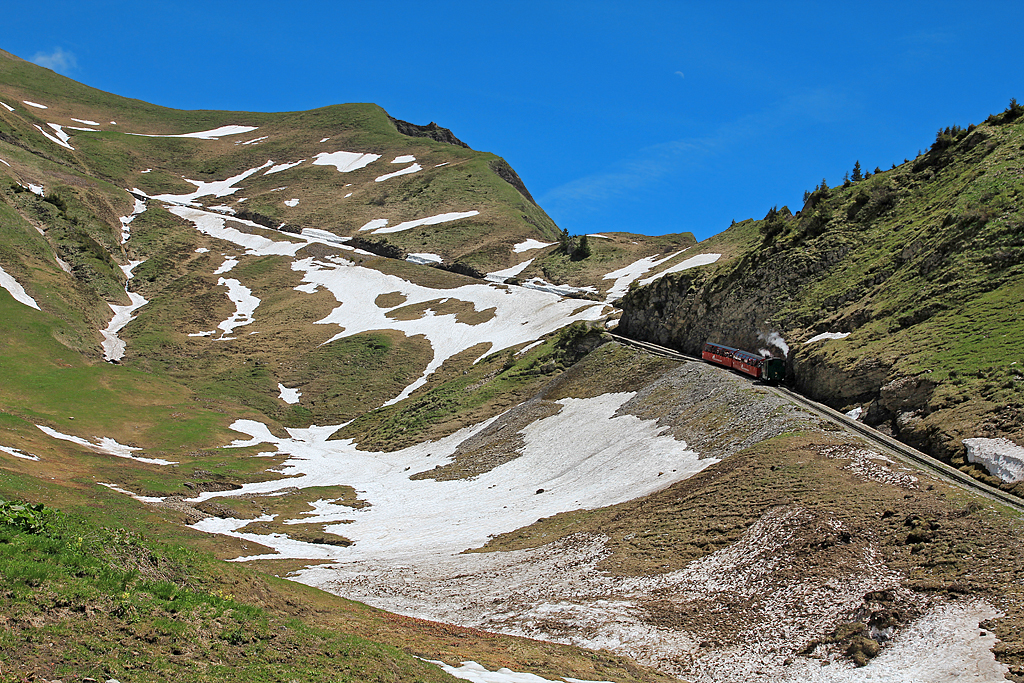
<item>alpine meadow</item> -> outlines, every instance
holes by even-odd
[[[854,167],[842,184],[808,187],[802,206],[779,206],[700,242],[690,233],[649,236],[620,231],[573,235],[555,224],[505,158],[471,148],[444,125],[403,122],[372,103],[282,113],[175,110],[102,92],[0,50],[0,681],[261,681],[697,682],[1024,681],[1024,107],[1014,100],[981,122],[941,129],[920,155],[887,169]]]

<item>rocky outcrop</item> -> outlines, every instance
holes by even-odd
[[[426,125],[418,125],[389,116],[389,118],[400,134],[412,137],[426,137],[444,143],[463,147],[469,149],[468,145],[457,138],[449,129],[438,126],[434,121]]]

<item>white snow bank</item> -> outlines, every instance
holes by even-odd
[[[305,159],[295,162],[278,164],[274,165],[262,175],[268,175],[280,172],[297,166],[305,162]]]
[[[962,602],[938,606],[896,636],[881,652],[864,667],[856,668],[849,662],[833,661],[831,666],[823,667],[818,660],[800,657],[774,679],[788,683],[1002,683],[1009,668],[995,660],[992,650],[996,643],[995,634],[987,631],[980,637],[979,622],[1001,615],[985,603]]]
[[[254,438],[231,443],[236,447],[266,443],[275,445],[279,454],[291,456],[278,467],[285,479],[246,484],[230,496],[276,492],[288,488],[349,484],[371,505],[360,509],[326,503],[293,522],[344,525],[327,528],[355,541],[347,548],[291,542],[286,550],[276,539],[234,531],[229,533],[275,548],[282,554],[269,556],[350,560],[387,557],[395,561],[429,554],[453,555],[486,542],[493,535],[517,529],[558,512],[602,507],[646,495],[697,473],[718,460],[700,458],[653,420],[646,421],[628,414],[616,416],[616,412],[634,393],[615,393],[588,399],[561,399],[561,412],[534,422],[522,430],[524,443],[521,456],[473,479],[448,481],[410,480],[410,476],[447,463],[458,444],[493,421],[488,421],[435,442],[422,443],[391,453],[361,452],[351,440],[327,440],[337,426],[288,429],[288,438],[275,437],[264,424],[247,420],[236,421],[231,428]],[[205,520],[194,527],[224,533],[225,520]],[[230,492],[203,492],[199,501],[224,496]],[[572,428],[587,423],[587,431]],[[574,439],[564,439],[571,429]]]
[[[31,183],[27,186],[30,191],[39,196],[44,196],[44,190],[43,186],[39,185],[31,184]]]
[[[486,274],[485,279],[489,281],[500,283],[504,283],[507,279],[518,276],[524,270],[532,263],[534,259],[530,259],[514,266],[501,270]]]
[[[604,239],[613,239],[610,237],[602,234],[596,233],[592,233],[594,234],[587,234],[587,237],[599,238]]]
[[[141,502],[148,503],[153,503],[160,502],[164,499],[157,497],[141,496],[114,484],[101,482],[97,482],[99,485],[131,497],[132,498]]]
[[[386,226],[388,222],[388,219],[372,219],[359,229],[360,231],[375,230],[382,227]]]
[[[168,211],[191,222],[204,234],[233,243],[247,249],[247,255],[284,255],[293,256],[300,249],[307,245],[307,241],[275,241],[261,235],[246,233],[234,228],[226,227],[227,220],[240,222],[248,226],[266,230],[266,228],[249,221],[240,221],[236,218],[228,218],[222,215],[183,206],[171,206]]]
[[[72,117],[71,120],[84,125],[93,126],[97,126],[102,124],[97,122],[89,120],[85,120]]]
[[[859,420],[863,412],[863,407],[857,406],[844,414],[854,420]]]
[[[433,357],[421,377],[388,403],[394,403],[408,396],[449,358],[478,344],[486,343],[491,345],[481,356],[532,341],[576,320],[597,320],[603,312],[603,304],[586,305],[576,300],[563,300],[548,293],[518,289],[514,292],[490,284],[476,283],[452,289],[439,290],[414,284],[406,280],[342,260],[334,261],[310,257],[292,262],[292,270],[304,273],[302,283],[295,289],[312,294],[322,287],[331,292],[340,304],[319,324],[336,324],[343,330],[329,341],[373,330],[396,330],[410,337],[423,335],[433,348]],[[245,247],[249,255],[265,256],[274,254],[292,256],[309,243],[340,244],[346,239],[322,231],[305,230],[298,236],[272,233],[290,241],[280,241],[226,227],[226,216],[182,206],[171,206],[171,212],[194,223],[200,232]],[[494,310],[493,318],[473,326],[459,322],[454,314],[437,315],[431,311],[413,320],[388,319],[375,303],[376,293],[397,291],[406,296],[410,305],[445,297],[470,303],[476,311]],[[239,221],[262,232],[272,232],[249,221]]]
[[[75,149],[69,143],[69,137],[61,128],[61,127],[51,123],[49,125],[55,129],[56,134],[47,133],[40,125],[34,125],[44,136],[53,142],[68,149],[73,151]]]
[[[852,333],[847,332],[843,333],[820,333],[805,341],[804,344],[809,344],[825,340],[836,340],[843,339],[849,336]]]
[[[147,206],[146,202],[144,200],[136,198],[132,213],[127,216],[118,218],[122,226],[121,241],[122,244],[126,243],[130,236],[130,225],[136,216],[140,214],[146,210]]]
[[[424,660],[437,666],[454,677],[476,683],[549,683],[553,681],[557,683],[610,683],[606,681],[600,682],[563,677],[559,679],[547,679],[533,674],[516,672],[504,667],[494,671],[488,670],[473,660],[462,662],[460,667],[454,667],[437,660]]]
[[[16,301],[37,310],[41,310],[33,298],[27,294],[22,285],[0,267],[0,287],[8,291]]]
[[[70,126],[66,126],[67,129],[86,132],[100,132],[98,129],[86,127]]]
[[[972,438],[962,440],[967,450],[967,458],[969,462],[982,464],[993,475],[1008,483],[1014,483],[1024,480],[1024,448],[1005,438]]]
[[[254,320],[252,315],[261,302],[259,298],[252,295],[251,290],[243,285],[236,279],[219,278],[218,285],[228,287],[228,297],[236,305],[236,311],[231,317],[219,324],[218,328],[222,330],[222,335],[217,339],[228,340],[233,338],[226,336],[233,332],[235,328],[251,324]]]
[[[548,243],[539,241],[531,238],[517,244],[513,248],[514,253],[521,253],[530,250],[552,246],[557,243]]]
[[[238,263],[238,259],[234,257],[226,257],[225,260],[219,268],[212,273],[219,275],[231,271]]]
[[[117,333],[127,325],[135,317],[131,314],[149,301],[137,293],[128,291],[128,282],[126,281],[125,290],[130,300],[130,304],[126,306],[108,304],[115,314],[105,330],[100,331],[104,338],[102,345],[104,352],[104,359],[108,361],[118,361],[122,359],[126,350],[126,343],[118,337]],[[133,261],[126,265],[120,266],[130,283],[133,269],[144,261]]]
[[[415,163],[410,166],[391,173],[380,176],[375,178],[375,182],[381,182],[394,177],[414,173],[423,169],[418,163]]]
[[[361,153],[342,151],[331,153],[320,153],[316,155],[312,164],[325,166],[332,165],[336,167],[339,172],[351,172],[362,168],[375,161],[381,157],[381,155],[365,153]]]
[[[113,439],[108,437],[97,438],[93,444],[82,438],[61,433],[53,429],[40,425],[35,425],[42,431],[53,438],[64,440],[80,445],[94,452],[159,465],[170,465],[177,464],[176,462],[152,458],[145,458],[132,455],[132,452],[142,450],[141,448],[133,447],[120,444]]]
[[[414,263],[424,265],[439,264],[443,263],[443,258],[439,255],[428,253],[411,253],[407,255],[405,260]]]
[[[374,229],[372,234],[394,233],[403,231],[426,225],[433,225],[457,220],[478,215],[479,211],[473,210],[463,212],[451,212],[425,218],[408,221],[389,227],[381,227]],[[368,229],[365,225],[361,230]]]
[[[48,106],[41,104],[29,101],[23,101],[24,104],[37,108],[44,109],[48,109]]]
[[[298,205],[300,200],[297,198],[293,198],[291,199],[283,201],[285,205],[289,207],[294,207]]]
[[[257,138],[246,141],[239,144],[246,145],[250,145],[257,144],[267,139],[270,136],[262,136]]]
[[[15,110],[13,107],[3,102],[0,102],[0,106],[2,106],[11,112],[14,112]]]
[[[566,285],[556,285],[548,282],[539,277],[535,277],[527,281],[520,284],[524,288],[549,293],[564,297],[579,293],[597,293],[597,290],[588,286],[579,288]]]
[[[0,163],[2,163],[8,166],[9,167],[11,167],[11,164],[5,160],[4,159],[0,159]]]
[[[283,384],[279,383],[278,385],[279,391],[279,398],[289,404],[297,404],[301,395],[299,388],[286,388]]]
[[[33,455],[12,447],[0,446],[0,450],[18,458],[33,461],[38,461],[41,459],[37,456]]]
[[[661,258],[655,255],[640,259],[621,268],[603,275],[603,279],[610,279],[615,281],[607,293],[606,300],[611,301],[624,295],[628,290],[629,285],[648,271],[674,258],[686,250],[682,250]]]
[[[411,163],[416,161],[415,155],[400,155],[389,163],[395,164],[402,163]]]
[[[170,135],[160,135],[129,133],[131,135],[158,138],[189,138],[209,140],[214,140],[222,137],[250,132],[258,128],[253,126],[227,125],[215,129],[190,133]]]
[[[646,285],[663,276],[700,266],[707,265],[714,263],[721,258],[721,254],[712,253],[706,254],[699,254],[689,258],[656,274],[644,279],[640,281],[640,285]]]
[[[218,198],[233,194],[241,189],[233,185],[273,164],[269,161],[260,167],[253,168],[221,181],[208,182],[184,179],[188,183],[195,185],[197,189],[193,192],[179,195],[169,194],[155,195],[150,198],[175,204],[193,205],[195,200],[200,197],[211,196]]]

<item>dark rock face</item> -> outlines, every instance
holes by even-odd
[[[438,126],[435,122],[431,122],[425,126],[413,124],[409,122],[403,121],[389,116],[389,118],[400,134],[412,137],[426,137],[444,143],[463,147],[469,149],[470,146],[460,140],[448,129]]]
[[[508,163],[502,159],[496,159],[490,163],[490,167],[497,175],[517,189],[527,200],[536,205],[536,202],[521,179]]]

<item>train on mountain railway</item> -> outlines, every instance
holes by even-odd
[[[777,358],[758,355],[743,350],[715,343],[709,342],[704,345],[702,352],[702,358],[706,361],[732,369],[768,383],[777,383],[785,379],[785,360]]]

